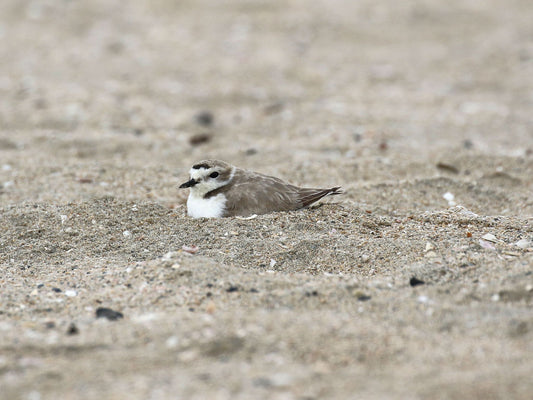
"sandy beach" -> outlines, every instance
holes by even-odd
[[[531,1],[326,1],[181,1],[157,0],[33,1],[3,0],[0,11],[0,399],[298,399],[529,399],[533,390],[533,32]],[[306,187],[342,186],[346,192],[306,209],[261,215],[254,218],[192,219],[186,213],[187,190],[179,189],[194,162],[213,157]]]

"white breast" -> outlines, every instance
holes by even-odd
[[[211,197],[207,199],[198,196],[194,196],[191,191],[189,195],[187,202],[187,211],[189,216],[195,218],[200,218],[204,217],[209,218],[222,218],[225,209],[226,198],[223,194],[219,194],[215,196]]]

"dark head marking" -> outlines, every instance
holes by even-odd
[[[198,163],[200,164],[196,164],[191,168],[195,169],[199,169],[204,168],[204,169],[208,169],[211,167],[206,163]]]

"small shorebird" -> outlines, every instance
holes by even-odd
[[[271,212],[295,210],[306,207],[324,197],[343,193],[341,186],[327,189],[302,188],[292,185],[274,177],[238,168],[223,161],[215,160],[205,160],[193,165],[190,171],[190,180],[179,186],[181,188],[190,188],[190,192],[187,202],[188,215],[195,218],[212,217],[248,216],[254,214],[263,214]]]

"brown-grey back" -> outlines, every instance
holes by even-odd
[[[229,184],[208,193],[206,197],[216,196],[217,194],[222,193],[227,197],[226,205],[225,216],[242,216],[254,214],[262,214],[277,211],[287,211],[296,210],[309,205],[323,197],[329,194],[337,194],[337,188],[327,189],[300,188],[275,177],[236,168],[233,179]]]

